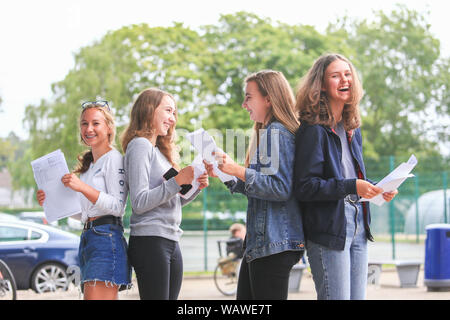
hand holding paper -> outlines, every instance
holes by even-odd
[[[204,164],[203,164],[201,155],[197,155],[191,165],[193,167],[194,171],[194,175],[191,185],[192,183],[192,187],[185,195],[179,195],[185,199],[186,199],[190,198],[196,191],[200,186],[200,182],[199,184],[198,179],[204,172],[205,174],[206,170]]]
[[[61,177],[65,174],[70,172],[63,154],[59,149],[55,151],[31,162],[35,180],[39,189],[43,190],[45,194],[45,199],[43,206],[46,217],[49,222],[52,222],[62,218],[74,215],[81,212],[79,196],[76,192],[69,188],[65,187],[61,181]]]
[[[218,151],[223,153],[222,149],[218,148],[214,140],[208,133],[202,128],[186,135],[186,137],[191,143],[195,149],[201,156],[200,160],[203,159],[209,163],[213,164],[213,168],[214,172],[219,178],[222,182],[226,182],[231,180],[236,181],[236,177],[227,174],[223,172],[218,168],[218,164],[214,157],[211,153]]]
[[[382,193],[383,193],[383,189],[374,185],[368,181],[361,179],[357,179],[356,182],[356,189],[357,193],[360,197],[370,199]]]
[[[415,176],[410,173],[417,163],[417,158],[412,154],[407,162],[401,164],[389,174],[376,184],[376,186],[382,188],[384,192],[390,192],[396,190],[407,178]],[[370,199],[362,198],[361,197],[360,201],[367,201],[371,202],[380,206],[386,202],[384,199],[382,193]]]

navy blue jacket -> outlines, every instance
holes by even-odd
[[[344,179],[341,168],[342,150],[339,136],[329,127],[320,125],[313,125],[303,122],[296,134],[296,150],[294,170],[294,193],[300,205],[303,215],[303,223],[305,238],[332,249],[343,250],[345,245],[346,233],[346,221],[344,205],[344,198],[350,194],[356,194],[356,179]],[[359,128],[351,132],[346,132],[359,179],[367,180],[365,170],[362,153],[362,138]],[[367,202],[363,202],[364,222],[367,238],[373,241],[370,231],[370,210]]]

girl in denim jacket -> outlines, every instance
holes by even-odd
[[[301,213],[297,202],[293,196],[293,171],[295,147],[294,136],[299,124],[294,109],[294,97],[287,81],[281,72],[266,70],[251,75],[245,79],[245,99],[242,106],[250,113],[250,117],[255,123],[252,137],[244,166],[237,165],[227,154],[215,152],[215,156],[220,170],[238,178],[237,182],[226,183],[232,193],[238,192],[246,195],[248,199],[247,218],[247,234],[244,244],[245,250],[238,281],[237,299],[287,299],[289,275],[292,268],[302,257],[304,250],[304,240]],[[213,176],[212,165],[207,165],[208,172]]]
[[[343,56],[336,54],[327,54],[318,59],[300,84],[297,96],[296,108],[299,112],[301,124],[296,134],[295,194],[302,208],[308,258],[310,264],[317,293],[319,299],[365,299],[368,263],[367,250],[367,240],[373,240],[370,230],[370,209],[368,203],[358,202],[359,197],[371,198],[384,191],[367,180],[362,154],[362,141],[360,127],[359,102],[362,96],[362,88],[355,70],[351,63]],[[384,199],[389,202],[398,191],[383,194]]]

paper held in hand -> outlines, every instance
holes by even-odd
[[[64,174],[69,173],[69,170],[63,153],[59,149],[33,161],[31,163],[35,180],[39,189],[42,189],[45,193],[45,200],[43,206],[47,221],[51,222],[80,213],[81,209],[79,197],[78,193],[67,187],[61,182],[61,179]]]
[[[209,133],[202,128],[201,128],[191,133],[187,133],[186,137],[191,143],[196,151],[200,154],[202,158],[208,162],[213,164],[214,172],[219,178],[223,182],[232,181],[230,180],[237,181],[236,177],[227,174],[223,172],[218,168],[218,164],[211,152],[217,151],[224,152],[219,148],[218,148],[214,140]]]
[[[411,156],[407,162],[401,164],[389,174],[380,181],[375,185],[383,189],[383,192],[388,192],[396,190],[407,178],[415,176],[410,173],[417,164],[417,160],[415,156],[411,154]],[[386,202],[381,194],[380,194],[370,199],[362,198],[361,197],[360,201],[368,201],[377,205],[380,206]]]
[[[195,191],[199,188],[200,184],[197,180],[201,174],[202,175],[206,170],[200,154],[198,155],[197,155],[193,162],[192,161],[191,165],[194,169],[194,178],[192,182],[192,187],[186,194],[182,195],[183,194],[179,195],[183,198],[188,199],[195,193]]]

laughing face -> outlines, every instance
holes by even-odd
[[[83,141],[88,145],[93,148],[109,146],[110,142],[109,137],[111,133],[111,130],[108,126],[105,117],[101,111],[95,108],[87,108],[83,113],[81,119],[80,126],[80,130]]]
[[[249,81],[245,87],[245,98],[242,107],[248,111],[250,115],[250,119],[256,122],[265,123],[271,108],[271,104],[268,98],[263,96],[259,91],[257,83],[253,81]]]
[[[349,64],[342,60],[339,59],[332,62],[327,68],[325,72],[323,86],[322,91],[325,92],[328,98],[331,103],[340,103],[344,104],[348,102],[351,98],[352,74]]]
[[[164,96],[159,105],[154,112],[154,116],[152,122],[152,127],[156,136],[163,136],[167,135],[168,131],[171,127],[175,125],[176,121],[175,115],[176,111],[175,101],[169,96]]]

